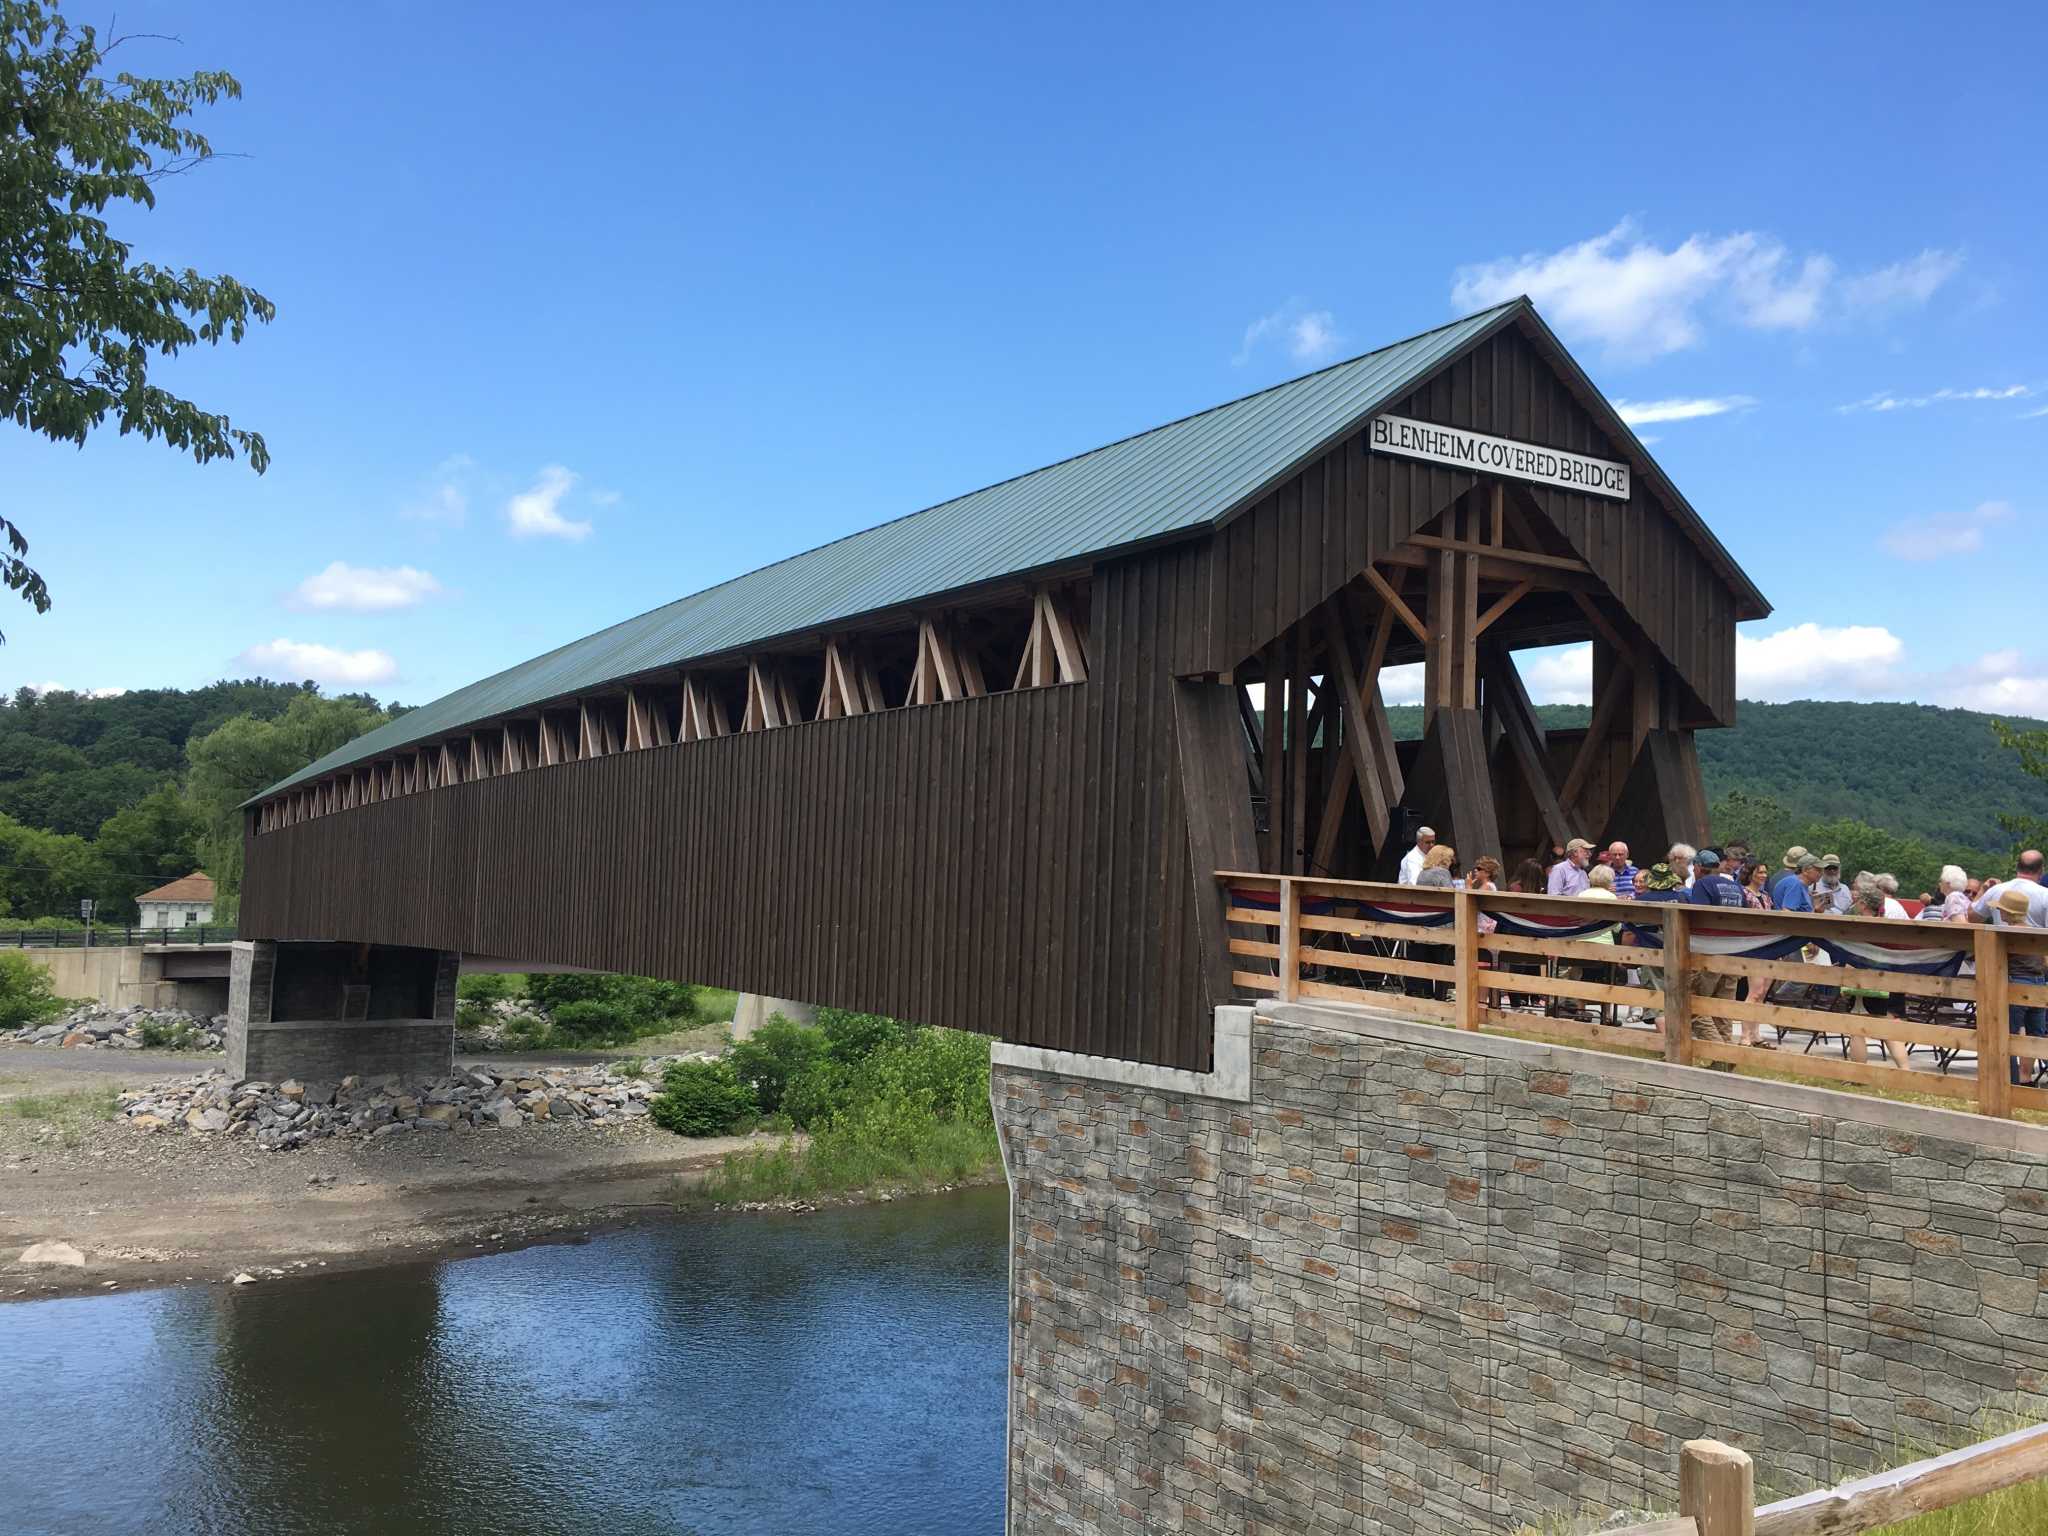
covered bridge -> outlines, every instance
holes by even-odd
[[[1518,857],[1571,835],[1624,835],[1644,847],[1707,830],[1693,730],[1734,723],[1736,622],[1768,613],[1766,602],[1525,300],[1517,300],[1360,357],[798,555],[589,636],[404,715],[266,791],[247,808],[243,938],[404,946],[708,982],[995,1034],[1015,1042],[1198,1069],[1210,1064],[1212,1007],[1232,997],[1218,869],[1365,876],[1390,870],[1416,821],[1429,820],[1461,853]],[[1519,648],[1590,641],[1595,655],[1591,722],[1581,731],[1544,731],[1510,657]],[[1395,741],[1378,686],[1387,665],[1424,664],[1425,735]]]

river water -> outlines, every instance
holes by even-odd
[[[974,1536],[1001,1530],[1006,1359],[1006,1192],[999,1188],[804,1216],[708,1216],[520,1252],[230,1288],[218,1285],[0,1306],[0,1381],[5,1383],[0,1523],[10,1533],[190,1532],[200,1536],[279,1536],[283,1533],[539,1532]]]

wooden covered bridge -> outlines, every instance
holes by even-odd
[[[1234,996],[1218,869],[1346,876],[1385,874],[1423,820],[1471,856],[1525,854],[1571,835],[1621,835],[1646,848],[1707,830],[1693,731],[1734,722],[1735,625],[1768,605],[1525,300],[1518,301],[793,557],[609,628],[408,713],[266,791],[248,807],[242,938],[394,946],[698,980],[991,1033],[1011,1041],[1199,1070],[1210,1064],[1212,1008]],[[1511,660],[1516,649],[1590,641],[1595,691],[1587,729],[1545,732]],[[1425,734],[1396,741],[1380,693],[1384,667],[1424,665]]]

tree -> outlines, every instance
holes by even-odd
[[[77,916],[80,899],[98,896],[106,883],[106,867],[97,850],[83,838],[25,826],[0,813],[0,899],[5,901],[14,917]]]
[[[46,0],[0,0],[0,272],[0,412],[53,441],[82,444],[111,415],[121,431],[158,439],[202,463],[244,455],[259,474],[269,462],[263,438],[151,381],[150,363],[200,344],[240,343],[251,322],[268,323],[276,313],[270,300],[233,277],[175,270],[135,259],[130,244],[114,236],[106,214],[116,203],[154,208],[157,185],[214,157],[206,137],[183,124],[198,108],[241,96],[241,85],[225,71],[201,71],[177,80],[104,70],[123,38],[102,41],[93,26],[72,27]],[[52,602],[45,579],[25,561],[29,545],[18,523],[0,514],[0,582],[44,613]]]
[[[168,784],[137,803],[112,815],[100,827],[94,844],[107,869],[106,883],[98,895],[106,921],[125,922],[137,918],[136,895],[199,867],[199,843],[206,826],[199,813]]]
[[[2006,722],[1994,720],[1991,726],[2001,746],[2017,754],[2022,771],[2036,779],[2048,781],[2048,730],[2018,730]],[[2036,815],[2000,813],[1999,824],[2012,837],[2015,851],[2048,846],[2048,820]]]
[[[327,699],[306,691],[293,697],[282,717],[268,721],[240,715],[188,743],[187,798],[204,827],[199,844],[201,863],[216,882],[219,915],[229,916],[242,874],[242,805],[255,794],[382,723],[389,717],[359,696]]]

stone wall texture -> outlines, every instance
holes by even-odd
[[[1010,1527],[1012,1532],[1471,1533],[1509,1529],[1550,1509],[1674,1507],[1679,1443],[1708,1434],[1750,1450],[1762,1484],[1787,1492],[1839,1482],[1901,1445],[1924,1448],[1976,1437],[1984,1410],[2048,1418],[2048,1132],[1594,1053],[1295,1009],[1256,1019],[1249,1105],[999,1066],[992,1090],[1013,1193]]]

